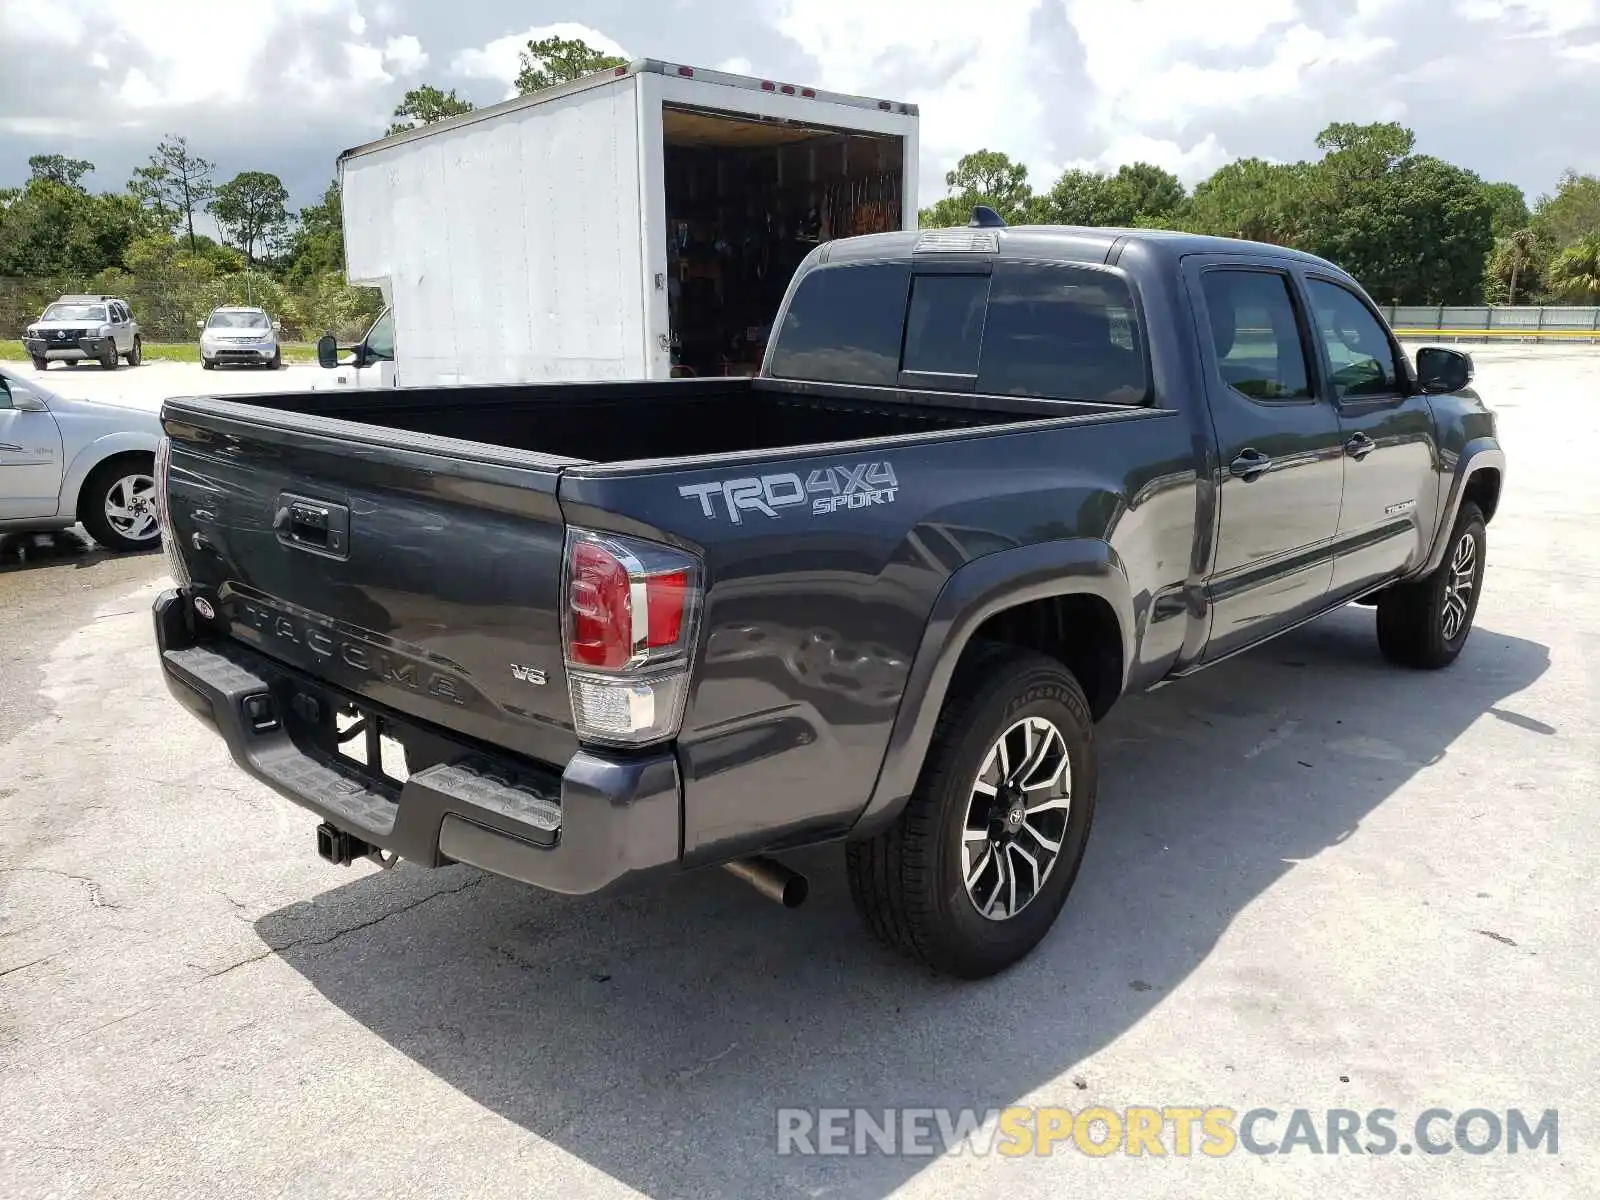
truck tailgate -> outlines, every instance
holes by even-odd
[[[161,415],[171,446],[167,490],[173,540],[199,596],[207,597],[229,635],[282,663],[394,711],[548,762],[564,763],[577,748],[562,660],[558,610],[565,530],[556,495],[560,471],[573,460],[213,399],[167,401]]]

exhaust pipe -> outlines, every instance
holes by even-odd
[[[749,884],[763,895],[789,909],[798,908],[807,898],[809,887],[806,877],[771,858],[764,856],[756,856],[723,864],[726,870]]]

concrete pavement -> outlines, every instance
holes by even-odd
[[[986,1196],[1590,1197],[1600,1192],[1594,827],[1600,803],[1600,515],[1600,354],[1572,348],[1474,348],[1511,462],[1476,629],[1459,663],[1440,675],[1399,672],[1379,659],[1369,610],[1352,608],[1170,689],[1127,701],[1104,723],[1101,801],[1084,868],[1061,921],[1039,953],[1005,976],[974,986],[935,980],[883,955],[856,925],[836,848],[795,858],[814,878],[811,902],[788,914],[716,871],[652,892],[589,902],[544,895],[461,868],[332,869],[313,856],[313,819],[233,770],[220,742],[165,695],[153,659],[147,605],[164,578],[160,555],[118,560],[80,548],[18,564],[0,548],[5,660],[0,717],[0,1190],[6,1196]],[[1424,1108],[1560,1110],[1559,1154],[1116,1156],[779,1158],[774,1111],[780,1107],[1012,1105],[1397,1109],[1402,1130]]]

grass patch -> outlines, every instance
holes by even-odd
[[[198,363],[200,358],[198,343],[161,343],[145,342],[143,346],[143,357],[145,362],[155,362],[160,361]],[[303,363],[314,363],[316,359],[316,349],[313,343],[287,343],[281,343],[282,356],[286,362]],[[0,361],[28,362],[29,358],[20,340],[0,340]],[[52,369],[60,368],[63,364],[54,363]]]

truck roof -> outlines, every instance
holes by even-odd
[[[1171,260],[1199,253],[1256,253],[1300,261],[1344,274],[1336,265],[1308,253],[1273,244],[1169,230],[1138,228],[1038,225],[1024,226],[929,228],[840,239],[825,244],[817,250],[817,263],[865,262],[932,254],[978,254],[1045,261],[1106,262],[1115,247],[1131,244],[1147,244]]]
[[[379,139],[344,150],[337,158],[340,167],[347,159],[517,111],[533,107],[567,95],[606,85],[618,79],[641,74],[660,74],[754,91],[775,93],[839,105],[917,116],[919,112],[917,104],[819,90],[813,87],[648,59],[639,59],[622,66],[589,74],[578,79]]]

